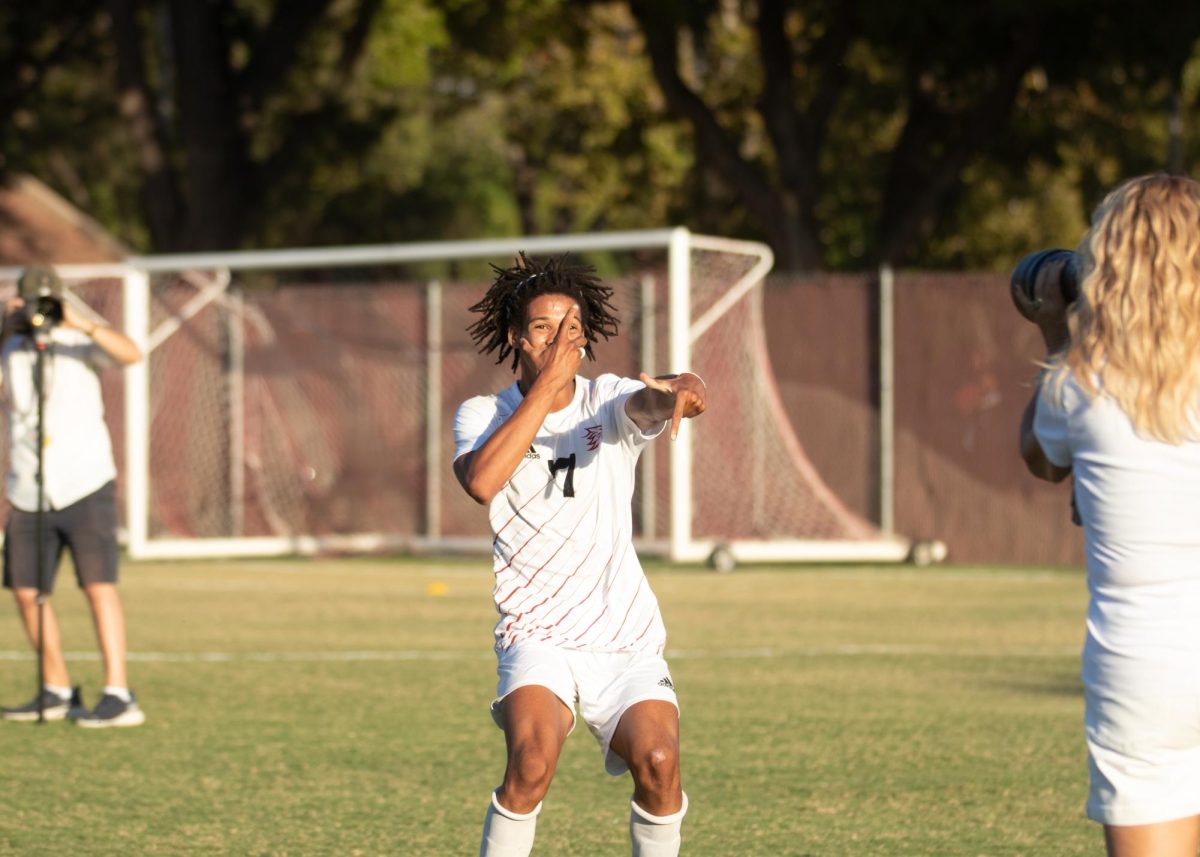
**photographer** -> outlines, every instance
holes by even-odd
[[[1021,423],[1020,452],[1033,475],[1055,482],[1074,475],[1074,496],[1084,529],[1090,599],[1082,667],[1090,779],[1087,815],[1104,825],[1109,857],[1195,857],[1200,841],[1200,225],[1200,184],[1186,178],[1159,174],[1130,180],[1101,202],[1076,258],[1048,261],[1031,280],[1021,265],[1014,277],[1013,297],[1020,312],[1039,326],[1047,347],[1046,365]],[[1073,295],[1069,261],[1078,267],[1077,293]]]
[[[24,626],[36,648],[41,627],[43,686],[41,696],[24,705],[3,710],[4,720],[29,721],[70,717],[84,727],[131,726],[144,723],[144,716],[127,684],[124,613],[116,590],[118,555],[116,537],[115,468],[97,370],[104,363],[127,365],[141,360],[141,350],[125,334],[83,316],[62,298],[60,283],[51,271],[32,269],[21,278],[20,294],[6,302],[0,340],[0,363],[10,436],[7,497],[12,508],[6,527],[4,550],[4,587],[12,589]],[[72,691],[56,619],[47,598],[39,609],[38,530],[38,350],[42,356],[43,546],[46,596],[50,594],[62,549],[70,550],[78,582],[89,603],[104,665],[106,685],[97,706],[91,711],[84,710],[78,688]]]

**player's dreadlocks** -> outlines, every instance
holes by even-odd
[[[609,300],[614,290],[601,282],[593,266],[570,263],[568,254],[544,260],[529,258],[522,252],[512,267],[504,268],[492,265],[497,277],[482,300],[469,309],[482,315],[467,329],[480,353],[498,352],[497,364],[502,363],[511,353],[513,372],[518,368],[519,352],[507,341],[510,329],[520,331],[523,325],[526,308],[532,299],[543,294],[562,294],[575,300],[580,307],[582,328],[587,341],[586,352],[589,358],[595,360],[591,345],[600,335],[607,339],[617,334],[618,319]]]

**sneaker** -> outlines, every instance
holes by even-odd
[[[76,685],[68,698],[61,697],[49,689],[43,689],[40,696],[21,706],[4,708],[2,715],[4,720],[16,722],[30,722],[39,720],[39,700],[42,710],[42,715],[46,721],[62,720],[70,716],[72,717],[86,710],[83,706],[80,687]]]
[[[137,726],[145,723],[145,716],[131,690],[129,703],[114,695],[104,694],[93,709],[74,718],[75,725],[86,728],[103,728],[117,726]]]

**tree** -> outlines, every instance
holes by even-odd
[[[506,191],[516,205],[517,229],[524,234],[660,226],[680,215],[679,189],[692,165],[682,124],[663,113],[635,25],[621,4],[603,3],[584,7],[562,0],[514,0],[504,4],[475,0],[459,0],[446,15],[453,48],[437,57],[438,70],[464,85],[452,89],[464,93],[448,110],[462,117],[481,116],[502,145]]]
[[[947,224],[967,191],[965,177],[979,162],[1019,164],[1021,144],[1035,152],[1049,141],[1015,111],[1023,101],[1043,110],[1086,82],[1111,76],[1114,68],[1140,68],[1138,94],[1181,69],[1200,27],[1194,7],[1185,4],[1169,15],[1153,17],[1119,2],[994,3],[953,7],[931,0],[897,4],[875,0],[762,0],[742,6],[712,1],[629,0],[629,7],[644,34],[655,77],[671,112],[690,123],[699,159],[739,205],[749,226],[769,238],[783,267],[794,269],[911,261],[922,258],[922,244],[934,236],[934,227]],[[740,40],[742,52],[727,53]]]
[[[300,0],[273,4],[266,16],[261,6],[239,6],[228,0],[200,3],[178,0],[153,5],[132,0],[108,0],[108,11],[118,66],[118,105],[128,124],[141,175],[141,199],[153,246],[163,250],[233,249],[241,245],[269,190],[294,164],[298,151],[339,106],[319,97],[300,109],[276,111],[308,55],[304,49],[319,25],[330,26],[339,35],[340,47],[327,67],[329,91],[343,85],[353,72],[380,0],[359,0],[345,20],[331,20],[333,0]],[[274,120],[284,123],[287,132],[267,143],[265,130]],[[164,37],[147,37],[145,24],[154,20]]]

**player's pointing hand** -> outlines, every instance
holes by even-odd
[[[671,397],[671,439],[676,440],[682,419],[695,417],[703,413],[706,407],[705,386],[698,376],[687,372],[671,378],[653,378],[642,372],[639,379],[652,391]]]

